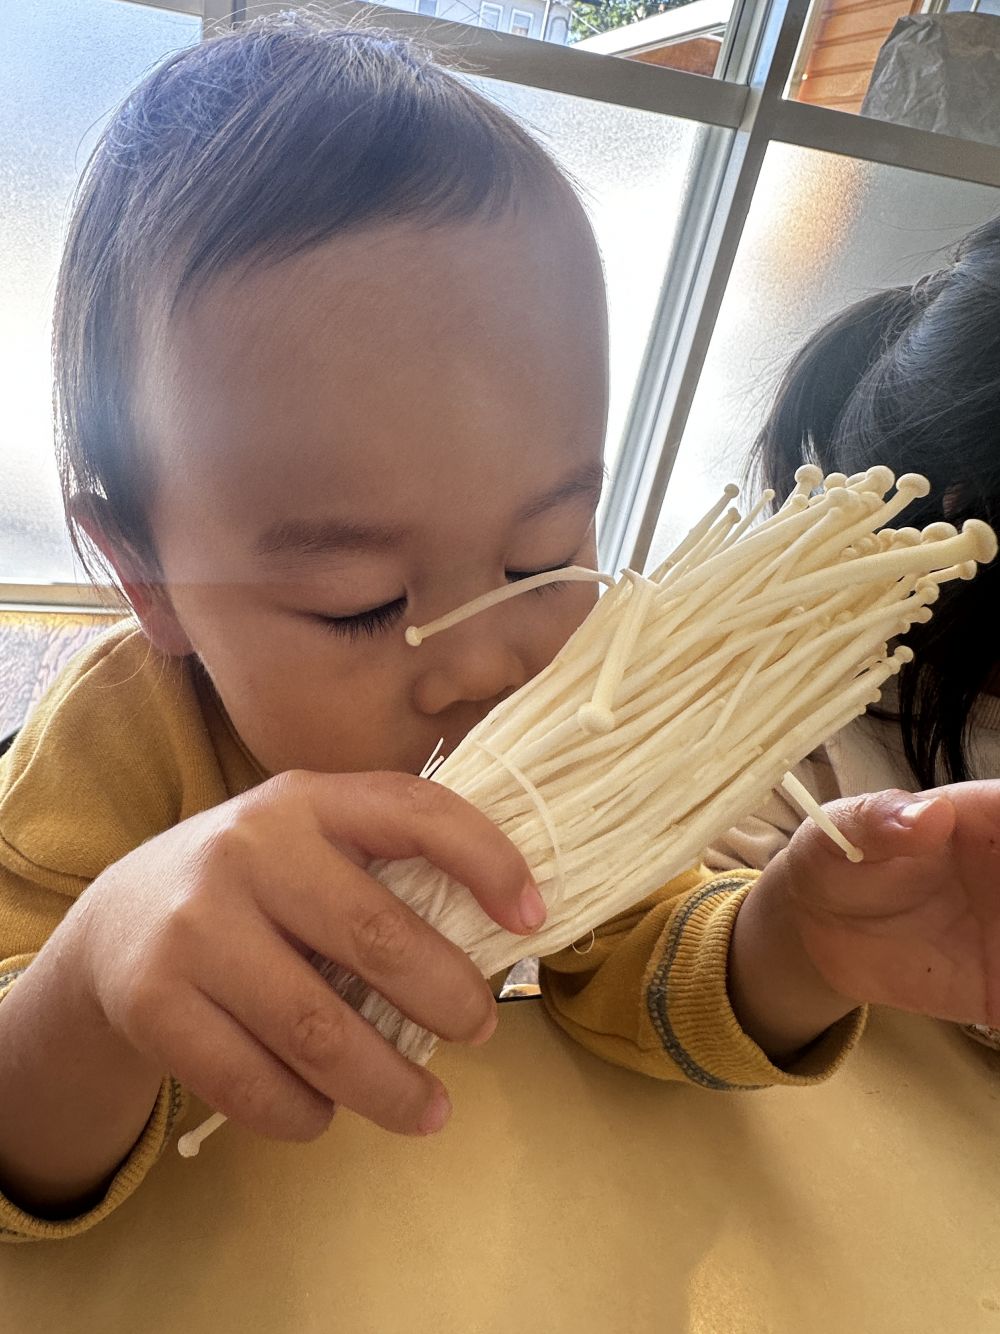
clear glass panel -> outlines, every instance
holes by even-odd
[[[433,14],[437,17],[563,45],[577,45],[583,49],[711,76],[715,73],[722,42],[735,8],[734,0],[494,0],[376,0],[397,9]]]
[[[827,317],[877,288],[912,281],[942,266],[953,243],[975,226],[1000,212],[1000,190],[774,143],[768,151],[660,517],[647,568],[663,559],[696,519],[717,499],[723,485],[743,477],[747,449],[763,420],[773,389],[789,357]]]
[[[622,431],[651,327],[666,261],[671,251],[691,165],[695,158],[701,128],[691,122],[491,80],[472,80],[480,90],[525,124],[548,148],[579,186],[603,255],[609,298],[611,379],[606,461],[610,470],[617,458]]]
[[[200,19],[115,0],[34,0],[2,6],[3,78],[0,82],[0,289],[4,294],[0,313],[0,581],[63,581],[74,577],[62,516],[52,452],[48,338],[51,303],[68,201],[105,113],[162,55],[200,38]]]
[[[1000,0],[814,0],[787,94],[796,100],[985,143],[1000,144]]]

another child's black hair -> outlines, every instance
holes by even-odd
[[[760,483],[786,495],[802,462],[817,463],[825,472],[855,473],[877,463],[888,465],[898,475],[914,471],[930,478],[930,495],[909,505],[898,522],[919,527],[942,518],[960,527],[965,518],[983,518],[1000,532],[1000,222],[997,218],[964,238],[951,264],[910,287],[890,288],[858,302],[829,322],[796,354],[782,379],[773,407],[754,447],[754,468]],[[922,787],[972,777],[967,736],[972,707],[1000,668],[1000,562],[994,562],[970,581],[945,584],[931,621],[908,635],[917,657],[899,674],[899,720],[908,762]]]
[[[131,400],[140,336],[152,309],[169,311],[217,274],[236,265],[274,262],[351,229],[400,219],[418,226],[495,217],[529,199],[569,188],[550,157],[515,121],[412,43],[369,30],[327,28],[299,17],[260,20],[167,58],[121,105],[103,133],[80,183],[58,281],[53,334],[54,390],[57,449],[64,500],[74,541],[86,567],[94,569],[94,554],[80,532],[80,514],[99,508],[99,526],[111,545],[154,573],[158,565],[146,517],[152,481],[133,422]]]

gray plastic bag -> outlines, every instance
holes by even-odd
[[[861,114],[883,120],[973,140],[1000,145],[1000,17],[977,13],[959,13],[934,16],[912,16],[899,19],[878,55]]]

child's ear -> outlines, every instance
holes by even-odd
[[[135,553],[116,544],[110,539],[102,521],[107,503],[100,496],[77,496],[72,504],[71,519],[113,570],[145,634],[156,649],[169,655],[180,657],[189,655],[195,651],[177,617],[163,581]]]

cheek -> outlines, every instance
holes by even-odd
[[[243,666],[230,657],[218,663],[212,680],[238,734],[267,772],[298,768],[321,772],[339,772],[405,768],[403,755],[396,753],[401,737],[405,737],[405,719],[399,682],[387,670],[346,671],[324,654],[314,657],[299,653],[284,657],[261,655]]]
[[[595,586],[587,584],[572,585],[548,598],[539,598],[540,606],[535,610],[542,623],[538,642],[539,652],[532,666],[533,674],[537,674],[552,661],[591,612],[597,601]]]

